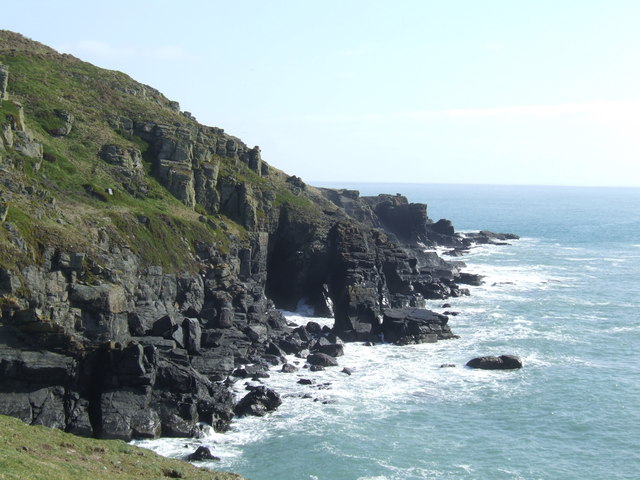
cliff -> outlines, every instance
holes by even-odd
[[[478,277],[461,272],[462,262],[447,262],[423,246],[446,245],[459,252],[473,243],[501,241],[508,237],[482,232],[474,236],[458,235],[448,220],[430,221],[425,205],[409,203],[402,195],[361,196],[355,191],[316,188],[265,163],[258,146],[251,148],[219,128],[204,126],[157,91],[118,72],[103,70],[8,31],[0,31],[0,360],[0,413],[82,435],[121,439],[196,435],[202,421],[222,432],[235,414],[264,413],[279,404],[272,391],[254,390],[238,403],[229,389],[229,376],[256,375],[270,364],[284,363],[284,354],[338,351],[339,339],[377,341],[382,337],[399,344],[453,338],[446,316],[424,310],[424,300],[468,294],[459,284],[480,282]],[[294,309],[303,302],[320,315],[335,315],[332,333],[304,327],[292,329],[277,308]]]

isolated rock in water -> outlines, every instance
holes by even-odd
[[[214,460],[219,461],[221,458],[214,456],[209,448],[204,446],[201,446],[196,449],[196,451],[186,457],[188,461],[195,461]]]
[[[511,355],[502,355],[498,357],[494,356],[476,357],[468,362],[465,366],[472,368],[491,370],[496,370],[517,369],[522,368],[523,364],[519,357]]]

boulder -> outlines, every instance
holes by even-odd
[[[52,127],[47,130],[52,136],[61,137],[68,135],[71,131],[73,125],[74,119],[73,114],[67,111],[56,109],[53,113],[57,120],[57,125]]]
[[[239,368],[233,371],[232,376],[240,378],[269,378],[268,368],[263,365],[258,364],[254,365],[248,365],[242,368]]]
[[[470,360],[466,365],[467,367],[472,368],[491,370],[497,370],[518,369],[523,367],[522,361],[519,357],[511,355],[503,355],[499,356],[491,356],[477,357]]]
[[[455,230],[453,226],[451,221],[447,219],[441,219],[431,225],[431,229],[435,232],[442,235],[455,235]]]
[[[257,386],[255,387],[251,387],[251,391],[239,401],[235,408],[235,414],[239,417],[248,415],[263,416],[279,407],[282,402],[278,393],[264,386]]]
[[[312,353],[306,359],[309,364],[313,366],[320,366],[325,367],[334,366],[338,366],[338,363],[335,357],[322,353]]]
[[[429,310],[413,308],[399,308],[397,309],[388,309],[384,311],[382,330],[386,341],[397,344],[431,343],[439,339],[454,338],[447,323],[449,318],[444,315]]]
[[[467,273],[462,271],[457,278],[457,282],[463,284],[478,286],[482,285],[484,276],[476,274]]]
[[[314,321],[311,321],[307,323],[305,328],[307,333],[308,332],[314,335],[318,335],[320,334],[322,330],[321,325]]]
[[[298,371],[298,367],[292,364],[287,363],[283,365],[281,371],[287,373],[292,373],[296,371]]]
[[[103,146],[99,153],[101,159],[110,164],[122,167],[128,170],[142,170],[143,165],[142,160],[142,155],[138,149],[131,147],[124,147],[110,144]]]
[[[344,355],[344,347],[342,344],[334,343],[329,343],[331,344],[320,345],[313,349],[314,352],[319,352],[328,355],[332,357],[338,357]]]
[[[195,451],[186,457],[186,460],[191,461],[200,461],[211,460],[218,461],[221,459],[213,455],[208,447],[204,446],[199,446]]]
[[[201,350],[201,337],[202,333],[199,321],[195,318],[185,318],[182,325],[184,338],[185,347],[190,354],[199,354]]]

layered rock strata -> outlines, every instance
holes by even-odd
[[[0,87],[4,116],[0,118],[1,148],[0,222],[6,245],[29,262],[6,262],[0,268],[0,413],[83,435],[123,439],[197,435],[202,421],[223,432],[235,415],[262,415],[278,406],[281,398],[269,390],[256,386],[237,403],[232,386],[240,378],[262,379],[270,365],[283,364],[283,372],[297,368],[286,363],[285,354],[304,357],[313,368],[331,367],[343,351],[342,341],[417,343],[453,338],[446,316],[425,310],[425,301],[469,294],[463,284],[479,284],[481,278],[461,271],[465,264],[444,260],[426,247],[447,246],[456,256],[475,243],[501,243],[513,237],[484,232],[471,236],[458,235],[448,220],[430,221],[426,205],[411,203],[401,195],[360,196],[357,191],[313,188],[294,176],[285,176],[263,161],[259,147],[251,148],[217,128],[203,126],[147,86],[124,88],[123,95],[146,99],[182,119],[173,123],[114,111],[106,120],[105,142],[95,146],[95,159],[116,183],[104,190],[84,183],[86,198],[106,203],[114,188],[133,201],[151,201],[149,175],[185,206],[200,213],[206,228],[220,232],[226,244],[182,238],[181,248],[191,268],[168,271],[122,241],[112,238],[106,226],[86,227],[87,248],[79,249],[63,242],[65,222],[60,214],[50,245],[6,213],[12,205],[41,204],[38,214],[59,213],[54,196],[61,194],[47,177],[37,187],[25,184],[26,170],[34,177],[42,161],[56,162],[56,155],[43,152],[43,141],[71,142],[79,117],[62,108],[47,113],[53,124],[36,138],[27,127],[22,106],[9,98],[8,68],[0,65]],[[326,330],[314,324],[292,328],[277,308],[292,310],[304,306],[317,315],[335,317],[334,328]],[[139,214],[131,219],[144,229],[158,219]],[[229,234],[225,222],[236,222],[241,235]]]

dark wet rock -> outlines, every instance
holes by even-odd
[[[247,365],[247,366],[234,370],[232,374],[234,377],[243,378],[269,378],[268,369],[265,365]]]
[[[451,221],[447,219],[441,219],[429,226],[432,231],[441,235],[446,235],[451,236],[455,234],[455,230],[453,226]]]
[[[429,310],[421,309],[388,309],[384,311],[383,329],[385,341],[398,344],[423,343],[429,343],[437,341],[439,339],[447,339],[455,337],[447,324],[448,317]]]
[[[333,343],[331,344],[318,346],[314,351],[328,355],[332,357],[338,357],[344,355],[344,346],[341,344],[337,344]]]
[[[306,358],[310,353],[311,352],[307,349],[303,349],[301,350],[294,355],[298,358]]]
[[[457,282],[463,284],[471,285],[476,286],[482,285],[484,276],[476,274],[467,273],[462,271],[457,278]]]
[[[296,366],[292,364],[287,363],[283,365],[281,371],[287,373],[291,373],[295,372],[299,370]]]
[[[455,364],[447,363],[446,364],[442,364],[441,363],[440,368],[453,368],[457,366]]]
[[[192,461],[218,461],[221,459],[213,455],[209,447],[203,446],[199,446],[195,451],[187,456],[185,460]]]
[[[310,332],[304,327],[306,326],[298,326],[300,327],[296,327],[293,331],[293,334],[297,336],[298,339],[302,342],[307,342],[311,341],[311,339]]]
[[[312,372],[334,364],[344,348],[340,339],[376,343],[383,337],[400,344],[454,337],[444,317],[424,311],[425,299],[441,299],[469,294],[462,284],[477,284],[481,279],[465,273],[462,262],[445,260],[424,248],[441,245],[461,254],[475,243],[501,244],[517,237],[484,231],[465,236],[456,232],[449,220],[429,220],[426,205],[414,204],[400,194],[363,197],[355,190],[315,189],[296,177],[273,176],[258,147],[251,148],[218,128],[205,127],[149,87],[133,84],[127,95],[137,95],[140,102],[154,101],[153,108],[131,119],[123,110],[106,119],[113,132],[128,142],[87,145],[96,154],[109,185],[83,184],[86,197],[108,202],[122,189],[143,202],[148,192],[148,180],[141,145],[155,181],[202,219],[197,229],[185,232],[179,248],[192,265],[180,272],[147,263],[157,255],[127,246],[126,236],[114,235],[116,224],[103,227],[100,219],[87,220],[86,249],[34,247],[9,220],[21,200],[45,209],[40,214],[61,220],[56,238],[65,243],[65,215],[57,210],[45,185],[23,184],[22,156],[36,157],[29,164],[36,174],[44,154],[47,162],[60,162],[31,137],[24,123],[35,114],[14,103],[16,112],[0,126],[3,173],[0,216],[9,249],[25,264],[0,267],[0,412],[16,416],[30,423],[52,426],[83,435],[123,439],[194,435],[201,421],[212,425],[218,432],[227,429],[236,409],[230,389],[236,379],[263,378],[270,366],[285,363],[284,354],[308,358]],[[335,318],[334,328],[314,322],[292,329],[276,307],[291,310],[304,303],[316,315]],[[260,414],[275,405],[274,395],[255,384],[238,404],[237,411]],[[124,211],[121,216],[142,232],[161,232],[169,217]],[[67,111],[53,112],[60,143],[73,141],[72,99]],[[197,237],[209,227],[222,236],[220,244]],[[8,69],[0,70],[0,89],[4,98],[9,94]],[[177,120],[153,118],[158,107],[178,114]],[[242,239],[235,235],[233,221],[242,226]],[[252,180],[271,175],[269,182]],[[298,208],[309,201],[313,208]]]
[[[478,244],[486,244],[505,245],[507,240],[516,240],[520,238],[518,235],[505,233],[497,233],[485,230],[475,233],[466,234],[466,238],[471,241]]]
[[[336,358],[326,354],[322,353],[312,353],[306,359],[308,363],[312,366],[321,366],[323,367],[338,366],[338,362]]]
[[[455,249],[449,250],[445,252],[443,252],[443,256],[444,255],[452,257],[460,257],[469,252],[468,251],[467,249],[457,248]]]
[[[315,384],[315,380],[311,379],[304,378],[300,378],[297,383],[303,385],[311,385]]]
[[[493,356],[477,357],[467,362],[466,366],[470,368],[493,370],[518,369],[523,367],[522,361],[519,357],[511,355],[503,355],[499,356]]]
[[[285,357],[287,353],[275,343],[270,341],[265,352],[266,353],[270,355],[272,355],[276,357]]]
[[[317,335],[321,334],[322,330],[322,327],[318,323],[314,321],[311,321],[307,323],[305,327],[306,331],[313,335]]]
[[[321,365],[311,365],[309,368],[310,371],[314,372],[323,371],[325,370],[325,366]]]
[[[183,335],[185,347],[189,353],[193,355],[201,353],[201,342],[202,330],[199,321],[195,318],[187,318],[182,322]]]
[[[326,354],[332,357],[336,357],[344,355],[344,346],[340,340],[340,343],[335,343],[325,337],[320,337],[311,347],[311,351],[315,353],[317,352]],[[340,339],[333,334],[333,338],[338,340]]]
[[[302,340],[299,337],[291,336],[287,338],[283,338],[278,341],[278,346],[283,353],[290,354],[294,354],[298,352],[302,349],[304,344]]]
[[[350,376],[353,372],[353,369],[345,367],[340,372]]]
[[[263,386],[256,387],[253,387],[249,393],[238,402],[235,409],[235,414],[240,417],[248,415],[263,416],[279,407],[282,402],[280,396],[275,391]]]
[[[286,359],[284,356],[280,355],[274,355],[266,353],[261,356],[261,357],[264,362],[268,365],[274,366],[279,365],[286,363]]]

